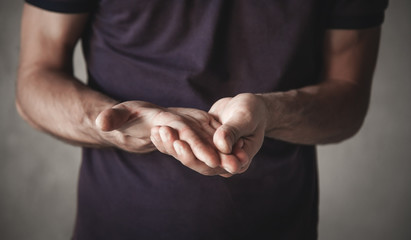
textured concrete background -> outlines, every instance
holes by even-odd
[[[321,240],[357,239],[366,240],[384,240],[388,239],[405,240],[411,239],[411,120],[411,0],[392,0],[386,16],[378,65],[374,81],[371,107],[364,126],[357,136],[341,144],[319,147],[320,191],[320,220],[319,231]],[[46,135],[32,129],[18,117],[14,105],[14,91],[19,45],[19,29],[22,0],[0,0],[0,131],[2,135],[0,142],[0,239],[10,240],[19,239],[70,239],[75,213],[77,173],[80,162],[80,149],[63,144]],[[81,56],[76,54],[77,74],[84,79],[84,69],[81,64]]]

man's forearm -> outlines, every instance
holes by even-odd
[[[56,137],[76,145],[89,146],[108,146],[109,144],[100,135],[100,131],[96,126],[94,120],[100,112],[116,104],[116,101],[102,94],[92,90],[71,76],[60,71],[55,71],[47,69],[20,69],[17,86],[16,102],[18,110],[22,116],[33,126]]]
[[[348,138],[355,134],[361,126],[366,114],[368,105],[369,93],[369,89],[362,89],[353,83],[337,81],[331,81],[286,92],[260,94],[266,104],[267,109],[266,136],[269,137],[299,144],[321,144],[338,142]]]

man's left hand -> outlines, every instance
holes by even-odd
[[[213,137],[213,141],[217,149],[224,154],[232,154],[240,160],[240,164],[238,165],[229,164],[222,161],[222,167],[232,173],[242,173],[246,171],[250,165],[253,158],[257,153],[261,147],[264,140],[265,130],[267,119],[267,108],[262,96],[246,93],[244,94],[240,94],[232,98],[225,98],[221,99],[214,104],[209,111],[212,116],[219,121],[222,125],[216,129]]]

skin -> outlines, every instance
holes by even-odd
[[[268,137],[298,144],[323,144],[340,142],[354,135],[360,129],[368,109],[372,79],[377,57],[380,35],[380,27],[362,30],[328,30],[325,35],[323,75],[319,84],[285,92],[278,92],[259,94],[240,94],[232,98],[225,98],[216,102],[209,111],[222,125],[216,129],[213,139],[214,144],[219,151],[235,155],[241,161],[236,165],[231,165],[230,173],[234,174],[246,171],[255,155],[261,147],[264,137]],[[240,140],[242,143],[241,151],[232,147]],[[156,143],[157,148],[162,144],[167,145],[171,142]]]
[[[95,147],[115,147],[127,151],[141,154],[157,150],[152,142],[151,129],[157,126],[167,126],[175,131],[179,139],[175,144],[182,149],[189,149],[196,157],[182,155],[179,159],[182,163],[205,175],[227,174],[227,171],[220,167],[220,159],[225,159],[225,162],[238,162],[232,154],[222,154],[213,146],[212,137],[215,130],[220,124],[206,112],[194,109],[178,108],[165,108],[147,102],[137,101],[119,102],[89,88],[73,76],[72,58],[74,47],[81,35],[88,18],[88,14],[60,14],[47,11],[25,4],[23,12],[21,31],[21,52],[17,83],[16,106],[21,116],[34,127],[69,143],[82,146]],[[174,137],[165,133],[165,137]],[[172,152],[168,154],[178,156]]]
[[[299,144],[321,144],[339,142],[352,136],[360,129],[368,108],[372,77],[377,57],[380,33],[380,28],[360,30],[328,30],[324,37],[324,65],[320,82],[315,85],[289,91],[257,94],[245,93],[229,98],[224,98],[214,103],[208,113],[197,109],[177,108],[165,108],[147,102],[137,101],[119,102],[89,88],[73,77],[72,56],[74,47],[81,35],[88,17],[88,14],[61,14],[45,11],[26,4],[23,12],[21,36],[21,51],[19,71],[17,83],[16,104],[20,115],[33,126],[56,137],[73,144],[92,147],[114,147],[140,154],[157,150],[172,156],[191,169],[205,175],[219,175],[227,177],[246,171],[255,155],[261,147],[264,137],[272,138]]]

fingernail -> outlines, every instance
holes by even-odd
[[[234,176],[235,172],[231,169],[227,168],[225,170],[231,174],[233,174]]]
[[[235,173],[234,169],[230,166],[229,165],[227,166],[223,166],[224,169],[231,174],[235,174]]]
[[[212,161],[207,161],[205,162],[208,167],[213,168],[217,168],[215,167],[219,166]]]

